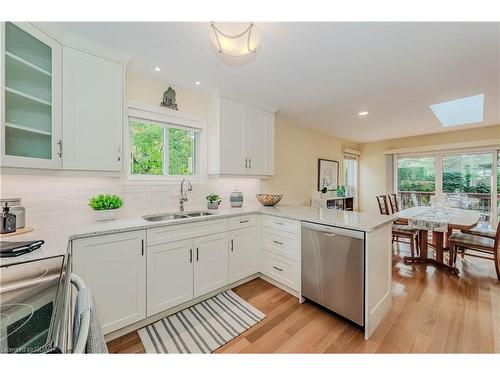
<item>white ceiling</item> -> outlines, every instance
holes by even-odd
[[[499,123],[500,23],[257,23],[261,36],[261,48],[254,63],[238,67],[225,65],[218,58],[209,44],[208,23],[145,23],[58,23],[63,29],[130,55],[129,71],[143,76],[164,80],[178,86],[211,92],[217,90],[244,96],[278,109],[283,115],[299,125],[314,128],[342,138],[363,142],[497,124]],[[483,123],[450,128],[443,128],[433,114],[429,104],[485,93],[485,114]],[[368,116],[361,118],[356,114],[363,110],[370,111]],[[154,71],[155,66],[161,67],[161,72]],[[200,87],[195,85],[194,81],[201,81]]]

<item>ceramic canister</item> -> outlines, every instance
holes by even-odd
[[[237,191],[233,191],[230,195],[230,203],[231,207],[236,208],[242,207],[243,201],[243,193],[239,191],[235,190]]]

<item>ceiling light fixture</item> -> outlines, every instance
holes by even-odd
[[[366,116],[370,113],[367,111],[360,111],[362,112],[358,112],[358,116]]]
[[[199,83],[201,82],[197,81],[194,83],[198,86],[201,84]]]
[[[210,22],[210,38],[211,42],[216,49],[218,53],[234,57],[239,57],[254,54],[256,54],[260,41],[260,37],[254,22],[244,23],[236,22],[218,23],[217,26],[214,22]]]
[[[155,67],[155,69],[154,67],[155,71],[158,71],[159,73],[160,69],[159,67]]]

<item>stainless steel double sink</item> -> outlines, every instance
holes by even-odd
[[[143,218],[147,221],[153,222],[164,221],[179,220],[197,217],[213,215],[213,213],[206,211],[192,211],[190,212],[168,213],[158,214],[143,216]]]

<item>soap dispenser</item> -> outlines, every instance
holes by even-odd
[[[10,210],[7,201],[2,208],[2,209],[0,225],[0,232],[1,234],[12,233],[16,231],[16,216],[8,211]]]

